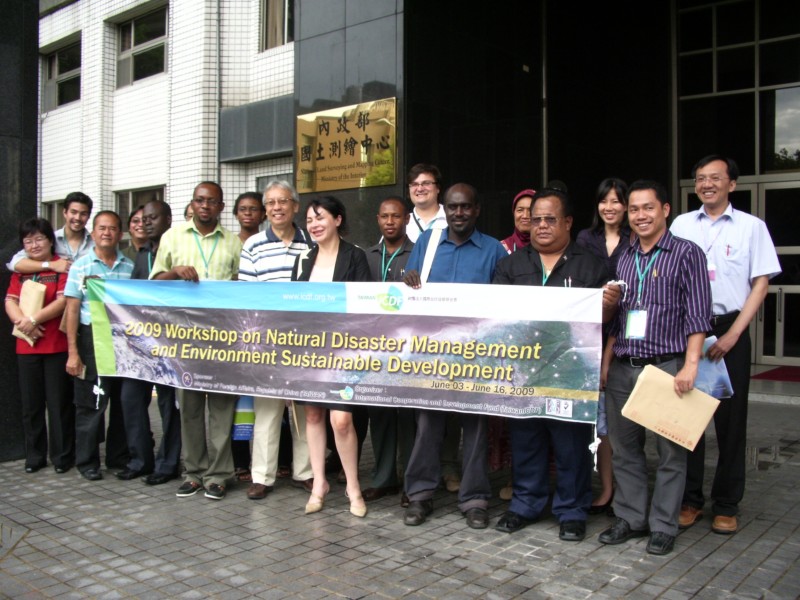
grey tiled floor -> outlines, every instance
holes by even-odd
[[[302,514],[307,495],[282,480],[264,501],[247,500],[244,486],[234,487],[223,502],[212,502],[201,495],[179,500],[174,494],[178,481],[152,488],[138,481],[120,482],[107,472],[104,481],[89,483],[74,471],[58,476],[50,468],[25,476],[22,460],[0,464],[0,522],[3,531],[0,552],[0,597],[15,598],[507,598],[798,598],[800,587],[800,406],[751,404],[748,490],[742,509],[740,533],[723,537],[710,532],[708,518],[679,536],[674,553],[664,558],[646,555],[644,539],[612,547],[600,546],[596,536],[612,521],[606,516],[590,517],[587,540],[574,545],[558,541],[558,524],[549,517],[513,535],[467,529],[456,507],[454,496],[443,491],[437,495],[435,512],[424,526],[404,527],[397,495],[371,504],[366,520],[350,516],[343,486],[334,484],[324,511],[308,516]],[[361,478],[368,484],[371,450],[365,449]],[[506,505],[497,498],[491,504],[492,525]],[[709,439],[708,461],[716,458],[713,435]],[[493,480],[498,489],[508,475],[500,472]]]

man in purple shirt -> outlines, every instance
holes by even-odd
[[[693,389],[706,332],[710,329],[711,295],[704,254],[697,244],[674,236],[667,230],[667,219],[670,213],[666,192],[660,184],[650,181],[636,181],[629,189],[628,217],[632,230],[639,237],[620,258],[617,268],[617,278],[628,285],[617,316],[613,323],[603,359],[601,381],[606,387],[606,405],[614,471],[617,486],[613,508],[617,517],[615,523],[598,537],[603,544],[617,544],[650,534],[647,553],[662,555],[672,551],[677,530],[686,473],[686,449],[662,436],[655,436],[659,458],[653,495],[648,514],[648,477],[644,447],[646,429],[621,415],[621,411],[645,365],[651,364],[675,376],[674,391],[679,396]]]

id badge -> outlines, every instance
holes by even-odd
[[[708,271],[709,281],[715,281],[716,268],[714,264],[712,263],[708,263]]]
[[[627,315],[625,333],[625,338],[640,340],[645,339],[647,320],[647,311],[641,310],[630,310]]]

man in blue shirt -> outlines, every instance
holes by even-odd
[[[498,240],[477,231],[475,227],[480,211],[476,190],[468,184],[460,183],[450,187],[445,194],[444,209],[447,221],[447,229],[425,231],[419,238],[408,261],[404,282],[411,287],[420,288],[424,282],[439,283],[491,283],[497,262],[508,254]],[[433,509],[432,499],[441,477],[440,451],[445,432],[448,412],[417,409],[417,433],[405,477],[405,490],[410,502],[404,517],[404,524],[414,526],[422,524]],[[462,414],[463,440],[462,478],[459,493],[459,509],[465,514],[468,527],[482,529],[488,526],[488,501],[491,495],[487,458],[488,442],[487,436],[488,424],[486,415]]]

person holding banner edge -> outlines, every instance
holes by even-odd
[[[444,209],[448,227],[443,230],[428,230],[420,236],[409,259],[404,282],[415,289],[421,288],[424,282],[439,283],[491,283],[498,262],[508,254],[499,241],[478,231],[476,227],[480,206],[475,188],[465,183],[456,183],[445,192]],[[417,431],[405,479],[405,490],[410,502],[404,516],[404,524],[411,526],[421,525],[433,511],[433,496],[439,484],[442,469],[440,454],[449,412],[418,409],[416,413]],[[486,415],[460,414],[463,432],[462,476],[457,505],[466,518],[467,527],[481,529],[488,527],[488,501],[492,494],[488,473],[488,423]]]
[[[556,488],[551,509],[560,522],[559,538],[565,541],[581,541],[585,537],[587,512],[591,503],[591,425],[548,418],[510,419],[513,479],[511,504],[495,526],[498,531],[512,533],[539,519],[549,499],[549,452],[552,444],[557,472]],[[568,195],[560,190],[544,188],[532,196],[530,245],[519,249],[498,263],[493,284],[593,288],[605,288],[603,299],[603,322],[613,318],[620,294],[618,287],[606,285],[611,277],[603,261],[571,241],[570,232],[573,220],[572,206]]]
[[[206,181],[194,187],[192,202],[193,215],[191,220],[172,227],[162,236],[158,253],[149,278],[159,280],[183,280],[196,283],[202,280],[237,280],[241,242],[235,234],[219,225],[219,216],[225,207],[222,188],[216,182]],[[231,448],[232,427],[235,409],[235,397],[220,393],[210,393],[183,389],[178,392],[181,420],[181,434],[185,466],[184,481],[175,494],[179,497],[189,497],[204,489],[206,497],[212,500],[221,500],[226,496],[226,483],[235,476]],[[206,405],[208,412],[208,439],[206,435]]]

